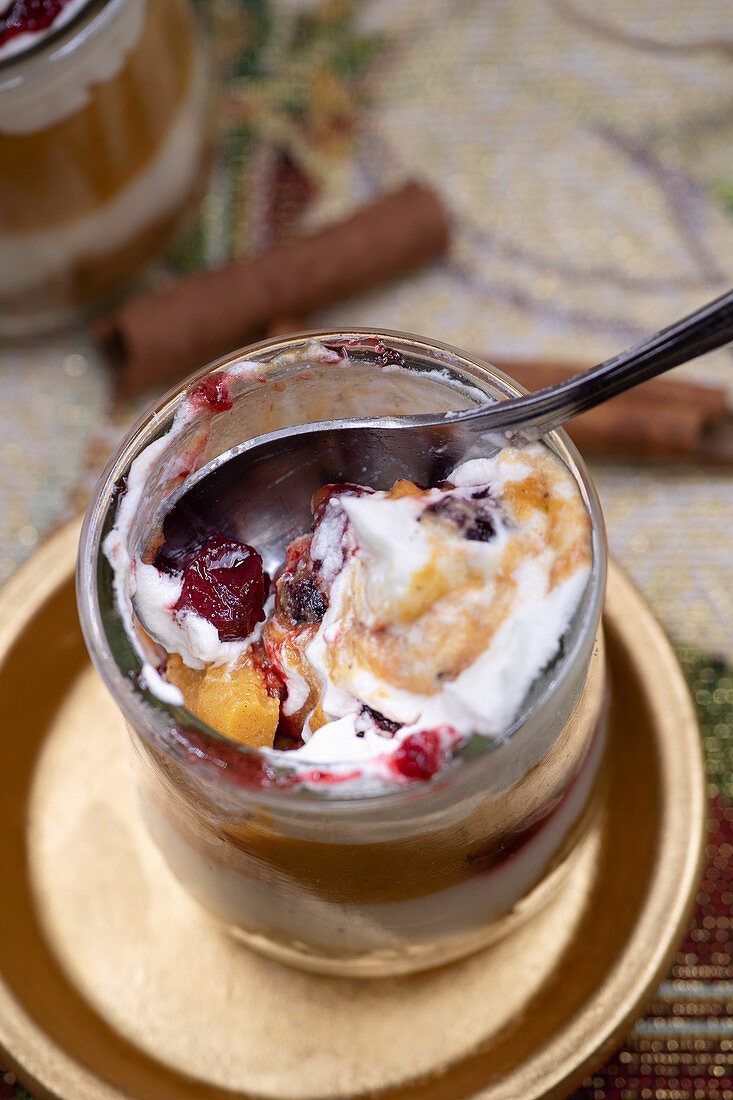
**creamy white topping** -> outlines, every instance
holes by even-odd
[[[589,578],[589,551],[556,584],[552,577],[567,546],[557,541],[541,506],[532,510],[521,526],[502,498],[506,487],[532,476],[537,462],[550,474],[554,499],[576,504],[570,513],[577,526],[574,536],[582,546],[587,544],[586,518],[572,478],[543,445],[538,444],[518,450],[506,448],[494,457],[464,463],[450,477],[457,490],[390,499],[383,493],[359,497],[344,496],[328,507],[345,511],[349,522],[344,537],[350,551],[331,588],[329,608],[305,655],[321,686],[323,711],[330,720],[311,733],[306,726],[307,745],[296,752],[314,762],[353,761],[390,751],[412,733],[447,728],[440,736],[447,744],[476,733],[494,739],[506,733],[536,677],[555,655]],[[471,503],[473,490],[489,490],[490,496],[479,502],[493,521],[494,533],[485,541],[466,537],[460,527],[430,516],[430,507],[447,501]],[[450,668],[442,678],[440,645],[465,630],[464,659],[456,676]],[[364,730],[362,703],[402,726],[388,742],[373,728]],[[465,654],[472,654],[472,628],[465,625],[470,615],[488,625],[495,616],[495,630],[466,665]],[[326,531],[337,532],[336,523],[321,524],[318,549],[327,562],[343,550],[322,547]],[[349,639],[366,631],[374,644],[353,645]],[[412,675],[429,690],[410,689],[403,682]],[[379,648],[391,641],[388,659],[380,661]],[[505,601],[511,596],[504,615],[496,614],[497,602]]]

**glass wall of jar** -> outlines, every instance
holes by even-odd
[[[0,336],[25,335],[66,323],[125,284],[138,267],[167,243],[199,192],[202,175],[203,125],[203,75],[199,37],[188,0],[59,0],[47,5],[49,24],[23,31],[24,4],[16,0],[0,25]]]
[[[606,570],[605,536],[597,497],[580,458],[563,432],[553,433],[545,441],[572,474],[590,518],[592,565],[589,581],[555,662],[539,675],[510,729],[498,740],[473,738],[456,750],[449,765],[427,780],[344,796],[339,784],[298,782],[293,754],[249,748],[220,735],[183,708],[140,685],[141,665],[119,612],[111,569],[101,548],[125,492],[132,462],[144,454],[134,473],[136,509],[124,536],[123,558],[156,540],[165,501],[183,471],[255,435],[303,421],[402,412],[446,411],[519,392],[507,377],[457,349],[397,333],[380,334],[404,366],[385,365],[371,332],[323,333],[327,346],[360,346],[346,366],[318,352],[325,346],[300,337],[270,341],[215,364],[172,391],[128,436],[102,478],[88,512],[80,548],[79,593],[82,623],[92,656],[126,719],[132,742],[143,811],[152,834],[178,878],[197,899],[251,946],[292,964],[326,972],[369,975],[399,973],[442,964],[489,943],[535,912],[566,874],[593,828],[604,741],[605,672],[600,621]],[[215,394],[223,378],[231,389],[232,407],[214,414],[188,395]],[[283,545],[300,531],[283,532]]]

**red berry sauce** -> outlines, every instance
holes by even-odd
[[[0,13],[0,46],[4,45],[7,41],[23,33],[36,33],[49,27],[53,23],[60,12],[66,5],[69,0],[11,0],[10,4]]]
[[[215,774],[225,772],[230,781],[249,789],[291,788],[299,782],[297,776],[278,773],[261,754],[245,750],[232,743],[227,744],[224,738],[207,736],[200,732],[180,726],[174,726],[168,730],[166,739],[178,756],[186,761],[202,767],[215,769]]]
[[[373,351],[376,364],[382,367],[395,366],[405,366],[405,360],[401,353],[395,349],[385,345],[383,341],[373,337],[357,340],[353,340],[342,343],[323,341],[324,346],[338,355],[340,359],[347,359],[350,349],[363,349],[368,348]]]
[[[183,589],[175,607],[176,612],[193,610],[215,626],[222,641],[232,641],[246,638],[264,617],[263,609],[269,587],[269,581],[264,572],[260,555],[252,547],[233,539],[214,534],[186,562],[183,574]]]
[[[436,730],[428,730],[408,735],[395,751],[391,758],[392,768],[400,775],[408,779],[428,780],[442,768],[444,759],[440,733]]]
[[[231,390],[231,380],[228,374],[209,377],[196,386],[189,395],[189,402],[195,408],[217,413],[231,409],[233,402]]]

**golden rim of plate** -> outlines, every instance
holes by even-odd
[[[612,1053],[642,1013],[668,969],[690,919],[701,868],[706,813],[705,778],[699,730],[686,682],[665,634],[632,584],[612,565],[604,617],[612,684],[603,838],[595,877],[576,937],[523,1015],[472,1052],[424,1079],[376,1093],[386,1100],[530,1100],[565,1096]],[[0,754],[3,796],[0,802],[0,856],[5,888],[0,914],[0,1047],[4,1063],[41,1100],[233,1100],[249,1094],[192,1080],[138,1049],[99,1015],[65,974],[43,929],[29,875],[27,827],[28,801],[39,751],[55,714],[88,663],[76,615],[73,579],[79,523],[62,528],[13,576],[0,593],[0,704],[5,719]]]

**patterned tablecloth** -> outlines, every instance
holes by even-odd
[[[201,0],[198,13],[209,37],[217,88],[218,154],[199,220],[166,263],[181,270],[256,249],[344,215],[365,200],[415,174],[433,183],[450,207],[456,225],[449,257],[409,279],[319,313],[314,323],[384,326],[420,332],[496,357],[547,355],[597,361],[725,289],[733,277],[733,8],[724,0],[622,0],[603,6],[589,0]],[[577,1091],[577,1098],[648,1098],[730,1100],[733,1096],[733,933],[731,925],[733,830],[733,473],[595,462],[592,467],[605,509],[612,553],[646,596],[677,648],[702,716],[711,801],[707,867],[689,935],[655,1001],[612,1060]],[[112,379],[82,331],[35,346],[0,351],[0,582],[59,524],[82,507],[104,458],[141,406],[112,401]],[[730,352],[719,352],[677,372],[680,376],[733,388]],[[28,1097],[27,1093],[0,1069],[0,1097]]]

